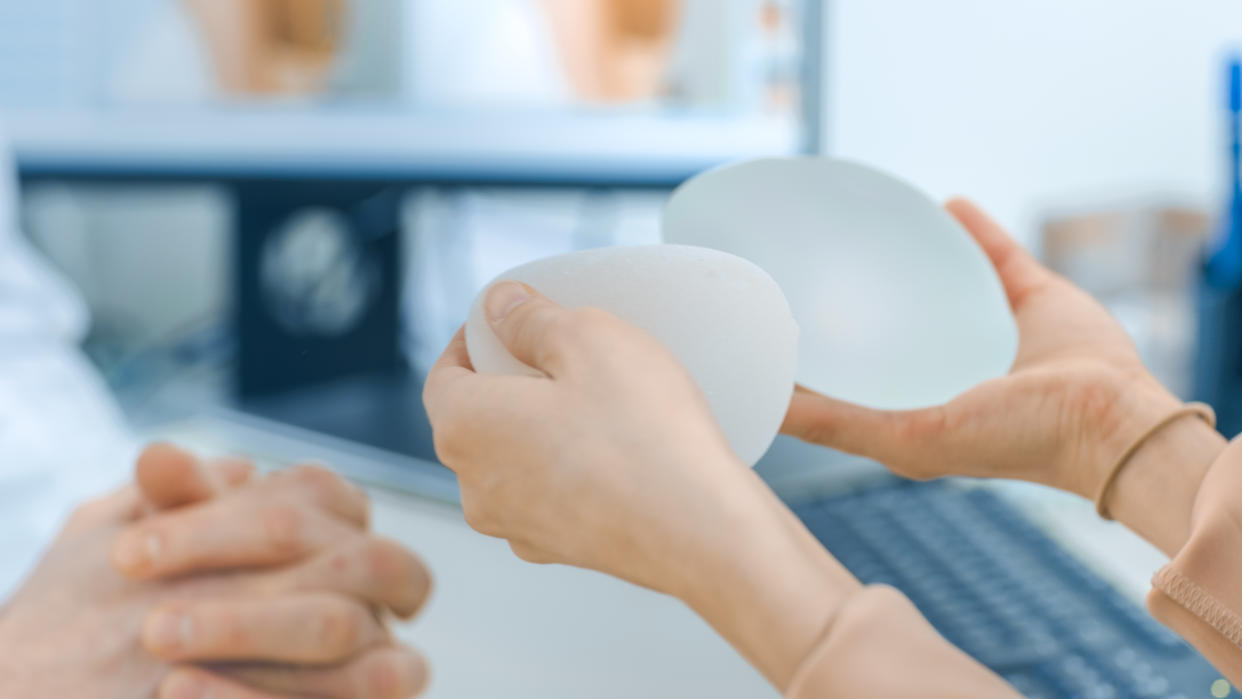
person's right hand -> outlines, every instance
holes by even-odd
[[[366,534],[367,497],[325,469],[302,467],[247,481],[245,468],[199,464],[186,454],[165,447],[149,450],[139,462],[137,484],[79,509],[25,584],[0,614],[0,696],[153,697],[163,698],[266,699],[289,696],[403,698],[419,693],[427,678],[425,660],[392,640],[381,615],[389,611],[406,618],[416,612],[429,592],[430,578],[423,564],[399,546]]]
[[[460,331],[427,377],[424,396],[440,460],[458,475],[466,520],[479,532],[507,539],[516,553],[528,561],[568,564],[600,571],[679,597],[706,619],[782,689],[825,625],[837,603],[859,586],[733,451],[697,385],[673,354],[650,335],[599,309],[564,308],[526,286],[510,282],[493,286],[484,305],[492,330],[516,358],[541,372],[540,376],[500,376],[475,373]]]
[[[1102,306],[1083,291],[1039,264],[984,213],[965,200],[954,200],[946,206],[985,251],[999,275],[1019,329],[1020,346],[1009,375],[984,382],[943,405],[912,411],[880,411],[842,402],[799,387],[782,431],[801,439],[878,460],[903,476],[924,479],[950,475],[1015,478],[1049,485],[1093,498],[1110,466],[1140,434],[1182,404],[1148,373],[1127,334]]]

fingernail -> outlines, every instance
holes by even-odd
[[[489,321],[493,323],[502,322],[514,309],[530,299],[531,295],[524,285],[514,282],[501,282],[492,287],[486,299],[485,308]]]
[[[193,640],[194,628],[193,621],[189,615],[167,612],[162,612],[157,614],[148,627],[147,640],[151,650],[169,652],[186,649],[190,647]]]
[[[152,533],[144,534],[133,533],[123,535],[117,544],[115,552],[115,562],[123,571],[130,572],[141,571],[158,558],[162,551],[162,542],[157,534]]]

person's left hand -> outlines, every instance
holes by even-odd
[[[303,467],[246,483],[246,468],[231,463],[209,468],[174,450],[157,447],[140,460],[137,484],[79,509],[29,579],[0,614],[0,695],[98,697],[138,696],[264,699],[291,695],[329,697],[412,697],[427,680],[425,660],[393,642],[380,615],[386,610],[408,617],[420,608],[431,583],[425,567],[402,547],[366,534],[367,498],[327,470]]]

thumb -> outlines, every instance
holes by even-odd
[[[908,411],[892,411],[873,409],[828,397],[798,385],[780,432],[806,442],[879,461],[900,475],[912,478],[925,478],[937,475],[934,471],[948,449],[945,430],[946,409],[942,406]]]
[[[490,326],[499,340],[517,360],[549,375],[555,375],[562,366],[562,346],[558,337],[566,328],[568,311],[527,285],[510,281],[496,283],[488,292],[484,302],[484,310]]]
[[[1047,282],[1053,274],[1041,264],[1004,230],[997,222],[971,201],[963,198],[954,198],[945,205],[946,210],[963,226],[985,253],[999,276],[1011,308],[1017,311],[1031,292]]]
[[[173,445],[158,443],[147,447],[139,457],[136,466],[136,482],[142,496],[157,510],[169,509],[210,499],[215,497],[250,480],[254,472],[253,466],[246,461],[233,459],[204,463],[192,454]]]

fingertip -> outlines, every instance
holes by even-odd
[[[953,213],[961,211],[979,209],[972,199],[961,195],[954,195],[947,199],[944,204],[944,208]]]
[[[493,285],[487,292],[484,302],[484,308],[487,319],[491,324],[496,325],[504,322],[514,310],[523,304],[535,298],[536,293],[530,286],[514,281],[502,281]]]
[[[432,672],[430,664],[424,656],[420,653],[411,651],[412,660],[409,666],[411,681],[410,687],[411,687],[410,697],[415,697],[423,695],[429,687],[432,679]]]
[[[136,465],[135,478],[143,497],[158,509],[165,509],[205,499],[215,493],[215,488],[197,456],[172,444],[158,443],[150,446],[140,455]],[[244,469],[236,464],[229,467],[234,478],[243,478]]]
[[[402,547],[402,551],[409,557],[411,583],[405,586],[405,598],[400,605],[395,605],[392,611],[401,620],[408,621],[418,616],[426,607],[435,593],[435,577],[426,561],[417,554]]]
[[[382,651],[367,670],[365,679],[369,696],[397,699],[404,699],[422,695],[429,686],[431,673],[429,664],[422,654],[410,648],[402,646],[388,651]]]
[[[147,446],[138,457],[135,467],[135,474],[138,484],[145,490],[150,486],[161,486],[167,481],[195,468],[197,464],[197,458],[192,454],[170,443],[156,442]]]
[[[140,526],[128,530],[119,535],[114,542],[110,552],[110,560],[115,570],[123,576],[132,580],[141,580],[150,577],[155,560],[163,551],[163,541],[156,533],[143,530]]]
[[[228,487],[235,487],[247,484],[252,480],[257,472],[256,466],[248,459],[237,457],[218,459],[212,463],[224,485]]]
[[[990,253],[997,246],[1011,241],[1010,237],[997,222],[974,201],[966,197],[956,196],[946,201],[945,208],[967,231],[974,238]]]
[[[532,376],[552,375],[564,349],[567,326],[574,324],[561,306],[551,299],[525,284],[505,281],[497,283],[489,291],[484,303],[484,311],[493,332],[504,348],[520,363],[533,370]]]

